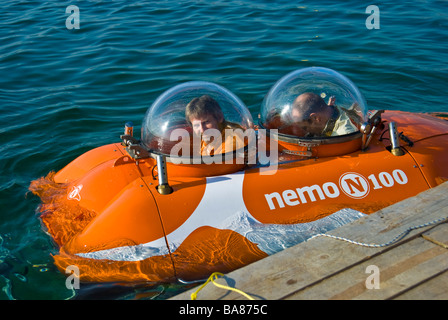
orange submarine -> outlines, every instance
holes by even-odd
[[[382,110],[369,110],[361,93],[351,80],[330,68],[310,67],[291,72],[275,83],[263,100],[256,125],[249,111],[242,101],[227,89],[211,82],[193,81],[175,86],[159,96],[147,111],[142,123],[140,140],[134,137],[132,124],[127,123],[121,141],[96,148],[78,157],[62,169],[32,182],[29,189],[42,199],[38,209],[44,228],[60,249],[53,259],[63,274],[68,266],[78,266],[81,282],[188,282],[206,278],[215,271],[225,273],[256,261],[307,239],[317,233],[323,233],[438,185],[448,180],[448,120],[445,114],[429,114]],[[194,146],[199,146],[185,112],[190,100],[205,95],[212,97],[219,105],[232,134],[239,134],[245,142],[237,148],[220,154],[196,154]],[[316,101],[328,101],[320,108],[331,111],[324,128],[316,133],[311,121],[318,111],[300,109],[297,114],[298,96],[313,93]]]

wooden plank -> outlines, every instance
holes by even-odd
[[[401,294],[393,299],[400,300],[448,300],[448,271],[445,272],[437,276],[432,278],[421,284]]]
[[[347,269],[313,286],[308,287],[289,296],[288,299],[327,299],[336,300],[359,299],[388,299],[417,284],[440,273],[448,268],[446,264],[448,260],[448,250],[427,241],[420,237],[405,243],[391,250],[387,251],[351,268]],[[378,286],[377,288],[372,287],[374,275],[369,268],[370,266],[375,273]]]
[[[430,230],[422,235],[423,238],[436,244],[448,249],[448,223],[444,223],[436,228]]]
[[[368,248],[325,237],[318,237],[290,248],[228,274],[217,282],[240,289],[256,298],[273,300],[286,298],[294,294],[364,262],[378,255],[393,249],[403,243],[411,241],[432,227],[432,225],[409,232],[404,239],[397,243],[386,247],[376,248]],[[448,182],[433,189],[424,192],[415,197],[403,201],[330,232],[330,234],[369,243],[386,243],[409,228],[421,225],[439,219],[448,217]],[[239,294],[221,289],[209,284],[198,295],[198,299],[246,299]],[[190,294],[198,288],[194,288],[171,299],[190,299]],[[357,281],[350,284],[357,285]]]

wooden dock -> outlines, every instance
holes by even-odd
[[[383,247],[367,247],[324,236],[316,237],[220,277],[216,282],[234,288],[241,290],[257,300],[297,300],[314,299],[325,300],[329,299],[344,300],[354,299],[377,300],[395,299],[426,300],[448,300],[448,211],[448,182],[439,186],[334,230],[328,234],[371,244],[383,244],[389,242],[407,230],[413,229],[397,242]],[[197,295],[197,300],[237,300],[246,298],[238,293],[217,287],[209,282]],[[191,293],[199,289],[196,287],[170,299],[177,300],[189,300]]]

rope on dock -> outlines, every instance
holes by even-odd
[[[234,291],[244,296],[250,300],[256,300],[244,292],[238,289],[224,285],[215,282],[216,279],[218,279],[218,276],[224,276],[223,274],[218,272],[215,272],[211,274],[211,275],[205,283],[199,287],[196,291],[191,294],[191,298],[192,300],[196,300],[198,292],[204,288],[207,284],[209,282],[211,282],[216,286],[223,289]]]
[[[326,234],[317,234],[313,236],[306,241],[308,241],[314,238],[323,236],[339,240],[344,241],[361,246],[374,248],[385,247],[390,245],[400,240],[406,236],[407,234],[413,230],[425,227],[439,223],[443,221],[448,220],[448,217],[443,217],[445,218],[441,218],[419,225],[410,227],[390,241],[382,244],[376,244],[364,243],[356,241],[347,238]]]

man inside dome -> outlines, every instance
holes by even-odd
[[[292,125],[290,129],[294,135],[305,137],[326,137],[343,135],[359,131],[353,123],[345,111],[335,105],[335,98],[331,97],[328,104],[317,94],[311,92],[307,92],[300,95],[294,100],[291,111]]]
[[[222,110],[218,102],[208,95],[204,95],[202,96],[191,100],[186,107],[186,118],[192,126],[193,132],[195,135],[201,138],[200,153],[202,155],[211,155],[223,153],[235,150],[242,147],[242,142],[237,135],[234,134],[233,130],[237,129],[225,120]],[[231,130],[226,134],[227,129]],[[194,150],[192,151],[195,153],[199,153]]]

